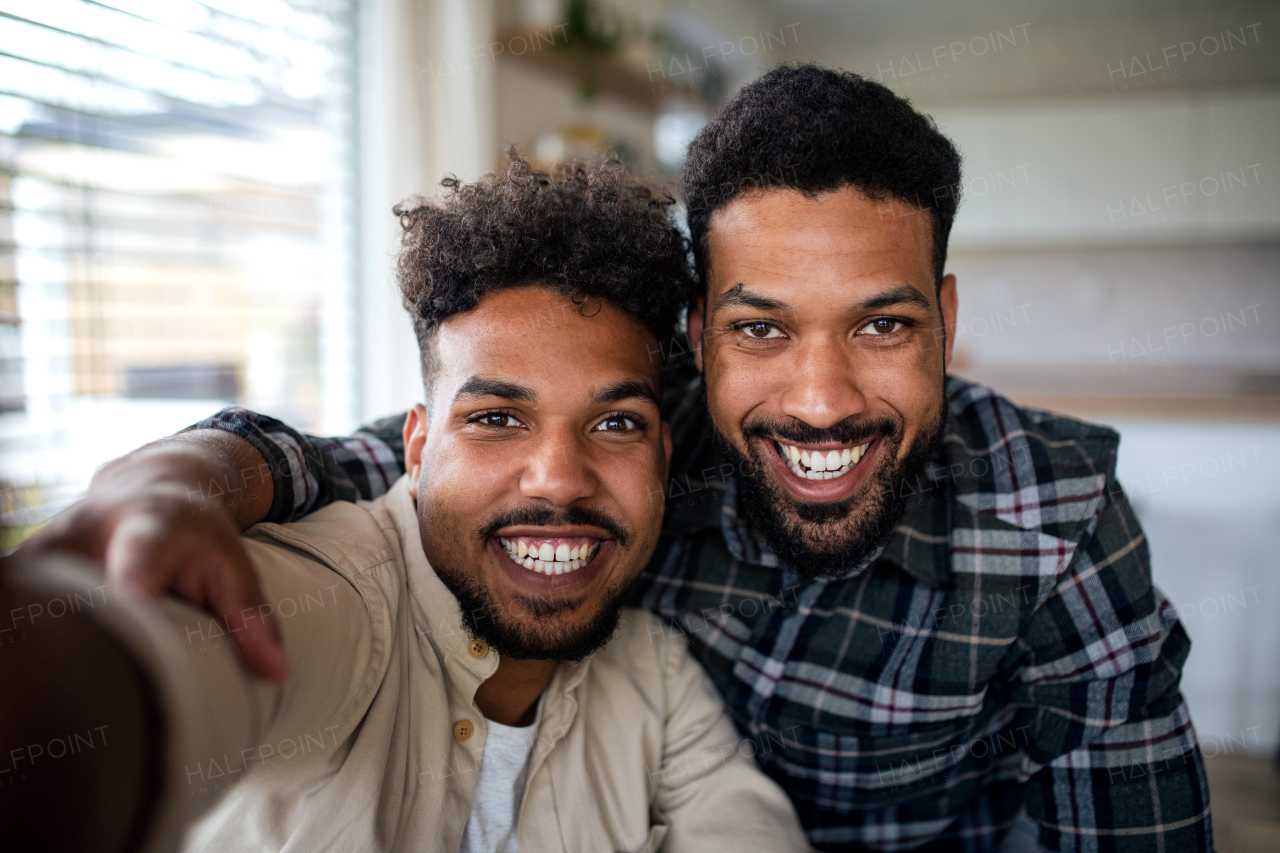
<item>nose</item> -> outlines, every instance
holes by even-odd
[[[563,507],[592,496],[598,488],[599,480],[592,466],[588,452],[571,430],[547,430],[538,436],[525,459],[519,482],[521,493],[527,497],[544,500],[554,506]]]
[[[827,428],[867,410],[867,400],[857,386],[855,364],[840,342],[819,339],[807,342],[797,349],[797,356],[782,399],[781,411],[816,428]]]

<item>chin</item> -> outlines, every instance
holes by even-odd
[[[571,662],[584,659],[605,645],[615,633],[630,582],[612,581],[602,589],[583,594],[565,589],[528,591],[513,590],[501,571],[496,579],[437,566],[437,574],[458,600],[465,627],[471,635],[485,640],[499,655],[515,659]]]
[[[753,435],[745,445],[745,454],[716,431],[720,451],[737,464],[740,511],[754,531],[761,536],[782,564],[809,578],[843,578],[868,566],[892,535],[907,505],[907,492],[898,485],[919,478],[940,449],[945,427],[945,409],[941,418],[906,445],[901,430],[882,429],[874,439],[866,435],[830,436],[834,439],[852,438],[850,455],[835,441],[816,441],[802,446],[767,435]],[[817,468],[834,467],[834,476],[813,477]],[[834,454],[829,467],[825,458],[815,467],[814,454]]]

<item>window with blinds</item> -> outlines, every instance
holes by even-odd
[[[346,429],[355,410],[356,153],[354,0],[0,0],[0,456],[4,549],[80,494],[97,465],[146,441],[169,433],[233,401],[314,429]]]

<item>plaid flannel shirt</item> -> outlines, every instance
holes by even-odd
[[[993,851],[1021,809],[1039,825],[1041,845],[1062,851],[1184,851],[1213,849],[1207,779],[1179,682],[1190,642],[1171,605],[1152,584],[1146,540],[1113,473],[1118,436],[1109,429],[1018,407],[980,385],[949,379],[950,418],[943,451],[922,479],[897,484],[910,498],[891,540],[862,568],[839,580],[807,581],[779,561],[735,509],[735,471],[714,455],[697,381],[676,387],[666,407],[676,444],[662,538],[634,596],[683,634],[720,689],[743,736],[742,746],[791,796],[814,846],[826,850]],[[273,522],[292,519],[333,500],[377,497],[403,473],[401,417],[385,419],[347,438],[322,439],[300,435],[277,420],[229,408],[196,426],[226,429],[253,442],[274,471]]]

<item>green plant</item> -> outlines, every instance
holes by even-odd
[[[599,66],[601,60],[621,52],[634,40],[638,28],[630,24],[619,11],[596,0],[565,0],[562,13],[565,21],[565,39],[558,44],[558,49],[574,54],[580,66],[578,93],[582,100],[589,102],[598,97],[600,89]]]

